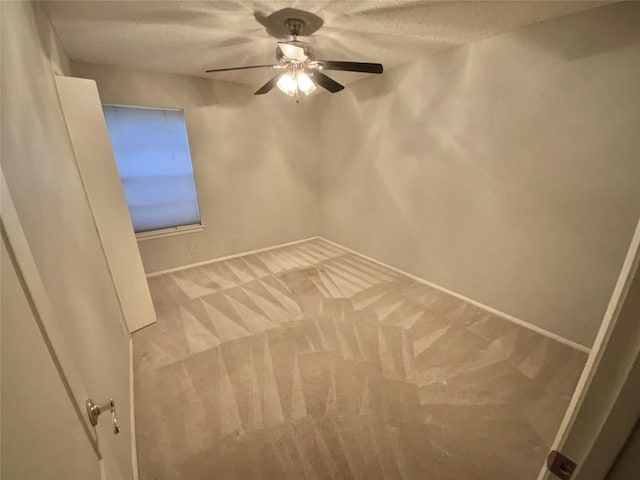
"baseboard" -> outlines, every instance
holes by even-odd
[[[130,381],[129,390],[130,388],[130,419],[131,429],[130,433],[131,437],[131,448],[133,476],[133,480],[139,480],[137,453],[135,413],[135,400],[134,379],[133,356],[133,341],[131,336],[129,336],[129,367],[130,371],[129,375]]]
[[[363,254],[338,243],[327,239],[323,237],[317,237],[320,239],[337,247],[345,250],[353,254],[410,278],[418,282],[446,293],[504,319],[573,348],[588,354],[590,352],[590,348],[542,328],[525,321],[507,313],[501,311],[475,300],[448,289],[385,263],[367,256]]]
[[[147,278],[151,278],[157,276],[178,271],[253,254],[272,250],[302,243],[315,239],[319,239],[351,253],[386,268],[412,279],[420,283],[431,287],[441,291],[518,325],[583,352],[590,353],[590,348],[530,323],[505,312],[501,311],[482,303],[412,274],[365,255],[357,251],[335,242],[321,236],[314,236],[294,241],[280,244],[267,247],[216,258],[147,274]]]
[[[320,238],[316,236],[310,237],[290,242],[284,243],[262,248],[238,253],[194,263],[172,268],[149,273],[146,274],[147,279],[165,274],[205,265],[253,254],[272,250],[305,242]]]

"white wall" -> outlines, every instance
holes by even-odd
[[[31,2],[0,2],[1,23],[1,166],[32,254],[55,314],[87,391],[97,399],[113,397],[118,403],[118,416],[123,425],[130,425],[129,384],[129,341],[127,331],[120,328],[124,321],[78,170],[57,95],[53,71],[64,67],[63,50],[55,46],[55,34],[39,5]],[[126,435],[106,438],[108,447],[120,461],[120,469],[124,478],[131,478],[131,444]],[[50,415],[57,414],[53,404]]]
[[[640,211],[640,107],[640,3],[622,3],[568,16],[481,41],[352,85],[329,100],[320,130],[321,200],[321,235],[476,300],[587,346],[591,345],[610,296]]]
[[[311,102],[296,104],[291,100],[275,93],[259,97],[251,95],[256,88],[200,78],[132,70],[92,64],[72,63],[74,76],[95,79],[103,103],[183,108],[186,122],[202,221],[205,226],[204,231],[156,239],[140,241],[139,245],[146,271],[151,272],[318,235],[318,208],[315,111]],[[194,253],[189,252],[192,245],[198,250]],[[233,237],[238,237],[237,246],[233,242]],[[265,82],[271,73],[266,71]]]

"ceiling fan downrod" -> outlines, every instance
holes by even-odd
[[[294,41],[297,40],[297,37],[302,35],[304,28],[306,24],[303,19],[295,18],[289,18],[285,20],[285,24],[287,27],[291,36],[293,37]]]

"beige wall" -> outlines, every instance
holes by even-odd
[[[95,224],[77,167],[57,95],[53,71],[64,66],[62,49],[54,48],[55,36],[51,26],[38,5],[30,2],[0,2],[1,18],[1,166],[23,230],[56,318],[87,392],[97,400],[115,398],[118,404],[118,417],[124,427],[131,425],[129,397],[129,341],[113,283],[101,247]],[[129,434],[104,436],[102,447],[111,451],[118,460],[123,478],[131,478],[131,444]],[[56,405],[51,405],[51,416],[56,414]],[[85,399],[76,399],[81,406]]]
[[[146,271],[152,272],[317,235],[318,225],[317,179],[315,111],[311,102],[296,104],[291,100],[275,94],[258,97],[252,96],[253,88],[200,78],[131,70],[98,65],[73,63],[73,75],[96,80],[103,103],[184,108],[201,216],[205,229],[199,232],[141,241],[139,245]],[[190,246],[196,246],[196,253],[190,253]]]
[[[637,476],[638,466],[638,460],[640,457],[640,421],[635,426],[624,447],[608,475],[605,480],[632,480]]]
[[[488,39],[355,84],[337,95],[320,95],[309,104],[296,105],[278,94],[255,98],[250,87],[203,79],[87,64],[72,64],[74,75],[95,79],[103,102],[184,108],[205,231],[139,242],[147,273],[319,234],[588,347],[600,323],[640,208],[640,149],[637,139],[640,113],[639,5],[623,3],[561,18]]]
[[[640,4],[623,3],[569,16],[482,41],[352,85],[340,94],[332,96],[324,112],[320,141],[321,187],[321,235],[452,290],[587,346],[591,345],[610,296],[640,211],[640,86]]]

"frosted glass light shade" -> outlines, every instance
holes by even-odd
[[[295,96],[297,89],[297,83],[295,79],[291,73],[287,73],[282,75],[279,79],[277,83],[277,87],[284,93],[291,96]]]
[[[303,71],[296,72],[283,74],[279,79],[276,86],[284,93],[291,96],[295,96],[298,91],[299,91],[307,95],[316,90],[316,86],[309,76]]]
[[[300,91],[307,95],[311,93],[317,89],[314,83],[311,79],[307,74],[303,72],[299,72],[297,75],[297,85]]]

